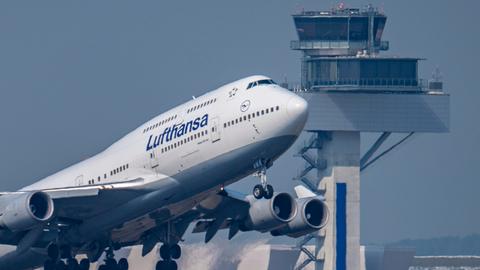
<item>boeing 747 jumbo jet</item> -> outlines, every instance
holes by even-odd
[[[159,251],[160,259],[156,266],[157,270],[177,269],[176,261],[181,255],[180,242],[190,224],[194,223],[193,233],[205,233],[205,242],[210,241],[220,229],[229,229],[228,238],[232,239],[239,231],[269,232],[274,236],[284,235],[299,237],[320,229],[327,221],[328,211],[322,199],[301,186],[296,186],[297,199],[286,193],[275,193],[271,185],[267,183],[266,172],[276,159],[292,145],[301,132],[307,119],[307,101],[274,83],[269,77],[251,76],[223,86],[161,114],[142,125],[100,153],[18,191],[0,193],[0,244],[14,245],[17,249],[0,258],[0,269],[30,269],[43,266],[45,270],[58,269],[75,269],[86,270],[105,254],[100,270],[128,270],[128,259],[114,257],[115,250],[134,245],[142,245],[142,256],[150,253],[158,243],[162,243]],[[253,195],[242,195],[225,187],[251,174],[258,176],[260,183],[253,188]]]

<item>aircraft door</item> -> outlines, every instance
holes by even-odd
[[[211,137],[212,143],[218,142],[221,138],[220,129],[219,131],[220,125],[220,121],[218,117],[216,117],[212,119]]]
[[[84,184],[84,176],[82,175],[78,176],[75,179],[75,185],[78,186],[83,186]]]
[[[159,161],[155,150],[152,150],[149,155],[150,159],[150,164],[152,169],[155,170],[156,170],[156,169],[159,165]]]

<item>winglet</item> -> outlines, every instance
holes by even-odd
[[[308,189],[304,186],[303,185],[299,185],[294,187],[297,197],[300,198],[313,197],[318,196],[315,193]]]

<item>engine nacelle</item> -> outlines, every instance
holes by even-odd
[[[6,195],[9,196],[7,206],[0,210],[0,227],[7,228],[12,231],[22,231],[30,229],[41,223],[48,221],[52,217],[54,210],[54,206],[53,201],[49,195],[43,192],[30,192],[30,193]]]
[[[250,203],[249,213],[244,223],[240,227],[241,231],[257,230],[255,231],[266,232],[278,228],[293,220],[297,214],[297,206],[295,200],[287,193],[278,193],[268,200],[265,199],[257,200],[252,197],[249,197]]]
[[[305,198],[297,199],[297,208],[298,213],[294,219],[284,226],[277,229],[271,231],[272,236],[287,235],[296,238],[318,230],[325,226],[328,220],[328,216],[329,214],[328,209],[325,203],[317,197],[313,197],[309,198]]]

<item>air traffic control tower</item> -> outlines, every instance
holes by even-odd
[[[316,270],[361,270],[360,231],[360,172],[395,147],[399,145],[414,133],[436,133],[449,131],[449,95],[443,91],[442,83],[437,79],[426,81],[419,78],[418,66],[421,59],[414,57],[395,57],[383,55],[389,48],[389,43],[381,39],[387,20],[386,15],[371,6],[361,9],[339,7],[328,11],[303,11],[292,16],[299,39],[291,42],[291,49],[301,51],[301,84],[290,89],[308,100],[310,113],[305,130],[313,135],[297,154],[307,162],[295,179],[302,182],[311,189],[319,194],[323,194],[329,207],[330,216],[328,225],[316,234],[307,236],[297,244],[301,247],[311,241],[315,241],[317,249],[313,252],[303,248],[307,258],[298,268],[298,270],[314,262]],[[360,136],[365,132],[378,133],[379,137],[366,153],[360,153]],[[392,133],[403,133],[400,141],[391,143],[392,146],[382,146]],[[387,149],[377,155],[378,150]]]

